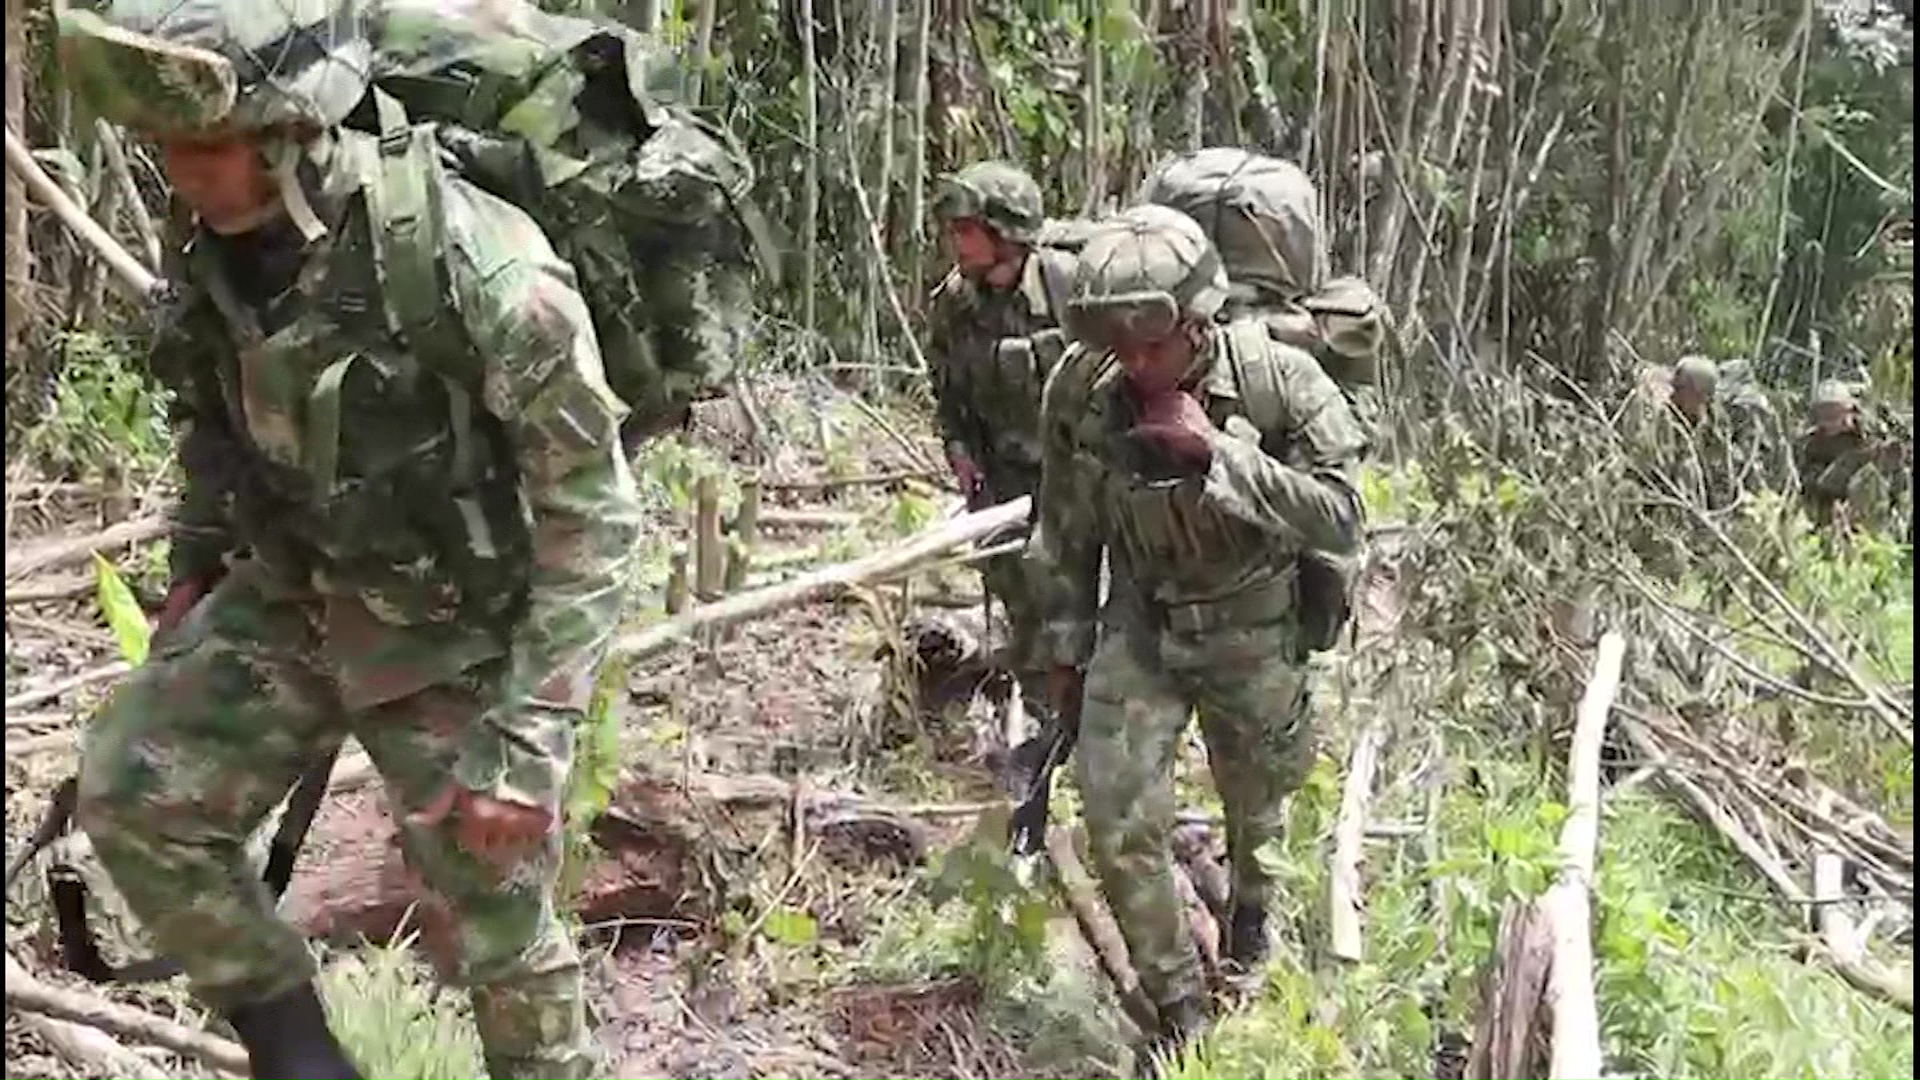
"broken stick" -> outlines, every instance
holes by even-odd
[[[1096,887],[1079,859],[1069,832],[1065,827],[1055,826],[1047,830],[1045,848],[1057,888],[1074,917],[1082,935],[1098,959],[1125,1013],[1144,1034],[1158,1031],[1158,1012],[1139,985],[1117,925],[1100,898]]]
[[[1386,735],[1386,726],[1377,714],[1362,731],[1352,751],[1343,792],[1340,815],[1336,829],[1329,895],[1332,956],[1342,960],[1359,963],[1363,956],[1361,860],[1363,856],[1367,810],[1380,751]]]
[[[252,1075],[246,1052],[237,1044],[209,1033],[184,1026],[166,1018],[82,992],[48,985],[28,974],[9,954],[5,961],[5,1001],[17,1009],[99,1029],[135,1042],[157,1046],[202,1060],[227,1073],[238,1076]]]
[[[1602,636],[1591,675],[1578,709],[1568,768],[1569,812],[1560,836],[1560,874],[1541,902],[1552,930],[1553,948],[1547,995],[1552,1009],[1552,1046],[1550,1076],[1555,1080],[1597,1080],[1602,1074],[1602,1061],[1593,978],[1590,897],[1598,835],[1600,752],[1609,714],[1620,682],[1625,650],[1625,639],[1616,631]]]

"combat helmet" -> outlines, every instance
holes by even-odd
[[[58,15],[60,47],[65,72],[82,99],[104,119],[148,135],[218,130],[256,130],[301,126],[324,129],[339,125],[369,90],[373,58],[368,0],[112,0],[101,11],[67,10]]]
[[[1810,404],[1815,409],[1825,406],[1843,406],[1850,407],[1856,405],[1856,396],[1852,387],[1844,381],[1836,379],[1828,379],[1820,382],[1814,390]]]
[[[1690,354],[1679,359],[1674,366],[1673,377],[1675,385],[1688,384],[1707,397],[1712,397],[1720,381],[1720,368],[1707,356],[1696,354]]]
[[[944,180],[934,206],[935,214],[942,220],[977,218],[989,225],[1004,239],[1019,243],[1032,243],[1045,223],[1043,199],[1039,186],[1026,171],[999,160],[975,163]]]
[[[1184,318],[1210,322],[1218,316],[1228,299],[1228,281],[1218,255],[1201,226],[1179,211],[1161,205],[1141,205],[1101,222],[1082,250],[1065,325],[1072,337],[1096,347],[1108,348],[1123,340],[1163,337]]]

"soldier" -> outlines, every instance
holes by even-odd
[[[947,181],[935,205],[956,263],[933,294],[927,341],[938,414],[949,462],[971,507],[989,506],[1036,493],[1040,478],[1039,406],[1045,381],[1067,345],[1059,324],[1074,265],[1070,252],[1036,243],[1046,224],[1039,187],[1029,175],[1012,165],[989,161],[966,168]],[[1041,614],[1028,564],[1016,553],[995,557],[982,568],[986,589],[1004,605],[1011,638],[1004,651],[1030,713],[1045,714],[1044,668],[1032,657]]]
[[[1233,899],[1222,951],[1249,969],[1267,957],[1268,878],[1255,852],[1280,832],[1285,797],[1303,781],[1312,758],[1306,655],[1297,589],[1299,559],[1308,549],[1343,554],[1355,550],[1363,525],[1354,467],[1365,437],[1341,391],[1307,353],[1275,340],[1258,318],[1219,322],[1229,288],[1217,256],[1197,223],[1170,208],[1143,205],[1107,222],[1083,249],[1068,318],[1075,345],[1049,382],[1042,414],[1046,456],[1035,549],[1054,574],[1044,639],[1056,709],[1081,708],[1076,783],[1083,799],[1095,867],[1161,1026],[1150,1034],[1149,1053],[1169,1053],[1207,1022],[1204,986],[1169,865],[1167,843],[1174,821],[1172,766],[1182,731],[1196,708],[1225,811]],[[1111,571],[1104,609],[1098,600],[1103,553]]]
[[[637,493],[617,436],[625,410],[606,385],[588,310],[542,232],[518,209],[400,150],[404,144],[340,126],[367,91],[371,52],[358,6],[329,0],[116,0],[102,13],[60,14],[64,67],[91,108],[156,144],[174,191],[197,219],[172,276],[183,293],[152,354],[153,373],[172,391],[186,481],[171,540],[171,591],[152,655],[92,720],[83,752],[77,816],[127,904],[247,1048],[254,1077],[358,1077],[327,1027],[306,942],[280,919],[244,860],[243,845],[301,772],[353,734],[385,779],[407,862],[422,881],[422,931],[446,979],[469,987],[490,1075],[515,1078],[603,1076],[587,1025],[579,954],[555,909],[562,793],[592,676],[622,613],[639,526]],[[445,262],[389,266],[368,218],[378,202],[414,207]],[[400,330],[389,303],[398,288],[439,290],[442,322]]]
[[[1874,438],[1863,423],[1855,393],[1845,382],[1828,379],[1817,386],[1811,400],[1810,423],[1796,442],[1796,464],[1804,507],[1818,527],[1851,531],[1856,482],[1869,464],[1896,459],[1900,448],[1893,441]]]

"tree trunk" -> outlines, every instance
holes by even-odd
[[[5,354],[10,387],[15,366],[20,360],[20,347],[25,340],[32,308],[28,296],[31,287],[32,259],[28,229],[27,203],[23,180],[8,169],[5,180],[5,235],[6,269]],[[5,49],[10,61],[5,66],[5,119],[7,130],[24,138],[25,122],[25,70],[27,66],[24,27],[26,0],[6,0]]]

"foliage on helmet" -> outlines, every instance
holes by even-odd
[[[1315,188],[1305,172],[1291,162],[1235,148],[1213,146],[1163,161],[1143,182],[1137,201],[1170,207],[1188,215],[1202,226],[1220,256],[1236,293],[1250,299],[1264,295],[1292,301],[1321,288],[1328,264]]]
[[[305,125],[323,129],[339,124],[368,92],[373,60],[367,0],[113,0],[101,11],[67,10],[58,15],[63,67],[83,101],[107,120],[149,134],[188,133],[215,130],[252,130]]]
[[[969,166],[945,180],[936,199],[935,212],[942,220],[975,218],[985,222],[1005,239],[1017,242],[1031,242],[1039,235],[1046,220],[1041,189],[1029,174],[1016,166],[1001,161],[986,161]]]

